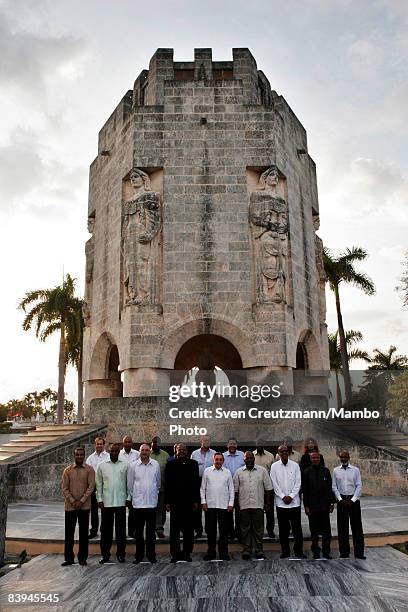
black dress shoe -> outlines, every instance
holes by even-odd
[[[177,563],[177,558],[173,557],[170,559],[170,563]]]
[[[192,560],[191,556],[187,556],[187,554],[184,559],[186,562],[192,562]]]
[[[315,560],[319,560],[320,558],[320,553],[313,553],[313,559]]]
[[[117,556],[117,559],[119,563],[124,563],[126,562],[126,558],[123,556]]]
[[[347,554],[342,554],[341,553],[340,558],[349,558],[349,555]]]
[[[250,560],[251,557],[250,554],[246,553],[243,553],[242,556],[242,560]]]
[[[300,559],[307,559],[307,555],[303,553],[301,553],[295,556],[297,557],[295,558]]]
[[[110,562],[110,558],[102,558],[101,560],[100,558],[99,564],[111,563]]]
[[[265,555],[262,553],[257,553],[255,556],[256,559],[259,560],[265,560]]]
[[[231,559],[230,555],[228,553],[227,555],[223,555],[219,558],[223,561],[230,561]]]
[[[97,537],[97,531],[90,530],[92,531],[89,532],[88,539],[92,539],[96,537]]]
[[[205,556],[204,554],[203,560],[206,561],[211,561],[215,559],[217,557],[213,554],[208,554],[208,552]]]
[[[323,558],[327,560],[332,560],[332,556],[329,554],[323,554]]]
[[[283,559],[289,558],[289,554],[281,553],[280,558]]]
[[[153,558],[148,558],[148,561],[151,563],[157,563],[157,561],[156,557],[151,557]]]
[[[65,561],[60,565],[63,567],[69,566],[75,564],[75,562],[73,561]]]
[[[87,566],[87,562],[86,560],[84,561],[79,561],[79,565],[83,566]]]
[[[363,555],[359,556],[356,555],[355,558],[358,559],[362,560],[366,560],[366,556]]]

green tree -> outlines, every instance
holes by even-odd
[[[404,355],[396,355],[396,346],[390,346],[387,351],[382,351],[377,348],[374,349],[373,356],[367,356],[366,361],[370,364],[365,374],[365,378],[355,399],[361,405],[380,412],[382,420],[388,420],[387,408],[390,397],[390,386],[394,383],[401,371],[405,370],[408,365],[408,357]]]
[[[393,383],[388,387],[389,398],[387,404],[387,408],[390,415],[396,418],[403,418],[404,420],[408,420],[408,370],[405,370],[398,375]]]
[[[340,287],[341,283],[349,283],[362,290],[369,295],[374,294],[375,288],[371,279],[363,273],[356,271],[354,266],[355,262],[364,260],[367,256],[367,252],[358,247],[347,248],[347,249],[335,257],[328,248],[324,248],[324,266],[330,288],[334,292],[338,325],[339,345],[340,349],[346,399],[346,406],[351,405],[352,395],[352,389],[349,368],[349,359],[347,350],[346,337],[343,322],[340,299]]]
[[[342,405],[342,396],[339,381],[339,375],[343,373],[342,359],[340,347],[339,335],[338,330],[332,334],[328,334],[329,347],[330,369],[335,372],[336,384],[337,407],[340,408]],[[354,330],[350,330],[345,332],[348,357],[349,362],[355,359],[359,359],[368,360],[368,353],[357,348],[351,348],[363,339],[363,336],[361,332]]]
[[[0,423],[6,421],[8,417],[8,408],[7,404],[0,404]]]
[[[77,371],[77,384],[78,388],[77,405],[77,422],[82,424],[83,418],[83,390],[82,375],[83,353],[83,342],[84,322],[82,314],[83,301],[75,297],[73,311],[72,315],[69,319],[67,326],[67,332],[66,336],[67,342],[67,349],[66,354],[67,360],[67,364],[73,365]]]
[[[63,423],[65,395],[64,391],[67,360],[66,347],[66,340],[67,328],[70,324],[71,319],[75,316],[76,307],[75,288],[75,280],[68,273],[61,284],[51,289],[34,290],[26,293],[19,306],[26,314],[22,327],[26,331],[34,327],[36,335],[41,341],[45,341],[49,336],[56,332],[60,334],[59,348],[58,371],[57,418],[59,424]]]

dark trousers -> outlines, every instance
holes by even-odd
[[[126,539],[126,506],[121,507],[106,507],[102,509],[101,532],[100,546],[103,559],[110,559],[110,553],[113,537],[113,527],[115,523],[116,553],[117,557],[125,557]]]
[[[194,512],[194,519],[193,517],[194,525],[194,529],[195,533],[201,535],[203,531],[202,514],[202,508],[200,503],[197,508]],[[199,480],[199,485],[201,488],[201,483],[202,479],[201,477]]]
[[[134,512],[134,508],[132,507],[128,509],[128,529],[127,533],[130,538],[134,538],[135,536],[136,522],[135,523],[136,519]]]
[[[249,509],[240,510],[240,527],[241,533],[242,553],[262,553],[263,549],[264,521],[264,510],[259,508]]]
[[[345,505],[342,503],[337,503],[337,521],[339,548],[340,555],[350,555],[349,534],[349,522],[350,524],[353,539],[354,555],[357,556],[364,556],[364,538],[362,525],[360,501],[359,500],[349,505]]]
[[[95,489],[91,495],[91,530],[92,532],[97,533],[99,528],[99,515],[98,504],[96,496],[96,491]]]
[[[319,535],[322,535],[322,549],[323,555],[330,555],[331,534],[330,515],[329,510],[324,511],[313,511],[308,516],[309,524],[311,535],[311,549],[313,554],[320,555],[321,550],[319,544]]]
[[[65,536],[64,553],[65,561],[74,562],[74,553],[73,549],[74,545],[74,536],[76,524],[78,521],[79,531],[79,540],[78,561],[82,562],[87,560],[88,554],[88,539],[89,517],[89,510],[73,510],[71,511],[65,511]]]
[[[227,517],[228,523],[228,535],[230,539],[236,538],[241,541],[240,517],[240,513],[239,509],[235,505],[233,512],[228,513]]]
[[[274,512],[274,505],[272,502],[271,507],[271,509],[265,511],[266,523],[266,530],[269,537],[272,537],[274,534],[275,523]]]
[[[286,508],[276,507],[279,532],[279,538],[281,546],[282,554],[290,555],[289,538],[290,530],[292,530],[294,541],[294,551],[295,555],[301,555],[303,552],[303,536],[301,524],[301,509],[299,505],[298,507]]]
[[[216,552],[217,526],[219,531],[218,548],[219,556],[222,557],[228,555],[228,514],[232,514],[225,509],[213,508],[209,508],[205,514],[206,520],[206,528],[208,544],[208,554],[215,556]]]
[[[182,556],[189,557],[193,549],[194,537],[194,514],[191,503],[186,507],[185,505],[171,504],[170,521],[170,553],[172,558],[180,559]],[[180,552],[180,531],[183,535],[183,555]]]
[[[134,516],[135,526],[135,532],[136,546],[135,559],[142,561],[145,555],[145,548],[147,558],[151,561],[156,558],[155,547],[155,535],[156,513],[156,508],[152,508],[134,509],[133,507],[132,512]],[[146,540],[144,537],[144,531],[146,525]]]

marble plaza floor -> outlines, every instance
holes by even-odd
[[[48,540],[57,540],[62,541],[64,537],[64,515],[63,504],[59,502],[33,503],[18,502],[9,505],[7,523],[7,538],[14,538]],[[408,533],[408,497],[364,497],[361,502],[364,531],[367,534],[392,534],[400,532]],[[309,536],[308,520],[302,512],[302,523],[305,536]],[[333,536],[337,535],[336,518],[336,510],[331,516]],[[168,525],[167,521],[165,530],[167,534]]]
[[[20,609],[33,611],[60,610],[67,612],[89,612],[107,609],[111,611],[170,612],[266,612],[271,611],[294,612],[367,612],[371,611],[392,612],[406,612],[408,608],[408,556],[387,546],[367,549],[367,560],[337,559],[330,561],[295,561],[278,559],[277,553],[269,553],[265,561],[241,561],[237,553],[230,562],[204,562],[195,554],[192,563],[170,564],[163,556],[157,564],[143,564],[136,566],[129,562],[104,566],[99,565],[97,556],[90,556],[87,568],[77,565],[61,568],[62,555],[51,554],[38,556],[0,579],[0,609],[4,612]],[[57,594],[59,604],[36,604],[16,605],[9,602],[18,594]]]

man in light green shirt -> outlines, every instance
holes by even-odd
[[[126,537],[126,503],[130,498],[127,486],[127,480],[128,462],[123,462],[118,460],[120,449],[120,444],[112,444],[110,448],[110,459],[100,464],[97,471],[96,484],[96,494],[98,505],[102,512],[101,533],[101,539],[100,544],[102,557],[100,561],[101,564],[109,562],[113,536],[113,526],[115,522],[115,531],[117,550],[116,555],[119,562],[124,563],[125,559]]]
[[[161,474],[161,484],[158,498],[158,502],[156,512],[156,527],[155,527],[157,536],[162,539],[165,537],[164,531],[164,527],[166,519],[166,513],[164,501],[164,491],[165,469],[167,462],[169,459],[169,454],[159,447],[161,441],[158,436],[153,436],[151,444],[151,453],[150,457],[159,463]]]

